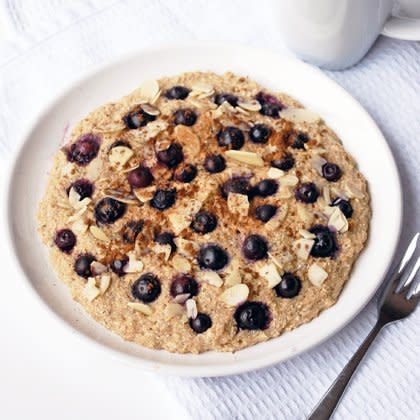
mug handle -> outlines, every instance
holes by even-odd
[[[420,41],[420,19],[406,18],[405,17],[391,16],[385,24],[381,34],[393,38],[404,40],[413,41]]]

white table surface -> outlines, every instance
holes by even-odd
[[[0,299],[0,324],[2,328],[0,347],[0,419],[172,419],[250,419],[261,413],[261,418],[284,419],[302,419],[321,396],[376,319],[373,302],[351,324],[329,341],[304,355],[272,368],[253,374],[224,379],[182,380],[144,372],[123,364],[92,348],[68,331],[33,297],[10,264],[9,251],[0,245],[1,288]],[[44,0],[0,0],[9,13],[11,31],[8,41],[0,42],[0,179],[4,180],[6,162],[25,126],[45,101],[50,99],[66,85],[96,64],[109,61],[119,55],[156,42],[172,42],[202,39],[229,39],[269,47],[285,53],[269,15],[269,1],[214,0],[211,4],[203,0],[178,1]],[[389,140],[398,161],[405,189],[405,220],[403,234],[404,242],[418,226],[420,147],[414,136],[420,135],[420,76],[420,46],[415,43],[402,43],[381,38],[367,58],[358,66],[343,72],[330,74],[362,103],[374,117]],[[419,314],[419,310],[413,317],[387,330],[379,338],[374,350],[353,382],[337,414],[339,419],[416,419],[420,413]],[[50,63],[52,71],[34,66],[35,62]],[[0,184],[0,203],[4,202],[4,187]],[[4,226],[0,224],[0,238],[4,236]],[[1,108],[5,100],[14,105]],[[68,46],[69,37],[74,44]]]

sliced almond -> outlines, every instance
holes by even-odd
[[[265,228],[268,230],[273,231],[279,228],[279,227],[286,217],[288,212],[288,204],[285,203],[280,205],[275,214],[266,224],[265,222]]]
[[[70,176],[72,174],[74,166],[71,162],[69,162],[62,166],[60,171],[62,176]]]
[[[294,251],[299,260],[307,260],[310,254],[310,252],[315,242],[313,239],[307,239],[304,238],[294,241],[293,246]]]
[[[286,175],[282,177],[280,181],[281,186],[294,186],[298,184],[299,180],[295,175]]]
[[[108,289],[110,285],[111,281],[111,275],[107,274],[105,274],[101,276],[99,285],[100,293],[101,295],[105,293]]]
[[[81,198],[81,197],[73,187],[71,187],[69,191],[68,199],[71,206],[71,208],[72,206],[75,210],[77,205],[78,206],[80,202]]]
[[[354,184],[348,183],[350,184],[345,185],[344,189],[346,194],[349,198],[356,198],[360,199],[364,197],[364,194],[361,188],[360,188]]]
[[[249,203],[248,198],[246,195],[234,193],[229,193],[228,195],[227,204],[229,211],[233,214],[237,214],[240,216],[245,217],[248,215],[249,209]]]
[[[335,206],[334,209],[329,218],[328,225],[328,227],[335,229],[338,232],[343,233],[347,231],[348,231],[348,223],[347,219],[338,206]]]
[[[326,159],[321,156],[317,154],[315,154],[311,159],[311,166],[316,170],[318,174],[322,176],[322,167],[327,163]]]
[[[128,263],[124,266],[123,271],[126,273],[140,273],[144,270],[144,266],[143,262],[136,258],[136,257],[133,252],[131,252],[127,254],[129,258],[129,259]]]
[[[89,277],[91,278],[88,278],[87,282],[83,290],[83,294],[86,299],[90,302],[91,302],[95,299],[100,295],[100,290],[96,285],[96,281],[93,277]]]
[[[303,238],[308,239],[315,239],[316,237],[316,235],[304,229],[300,229],[299,232],[299,233]]]
[[[200,274],[200,279],[205,282],[209,284],[218,288],[222,286],[223,285],[223,281],[221,277],[215,272],[202,272],[201,276]]]
[[[190,293],[183,293],[185,294],[180,294],[174,297],[174,302],[178,303],[179,304],[184,304],[190,297],[191,296]]]
[[[89,225],[82,220],[83,219],[77,219],[72,225],[72,229],[75,233],[80,234],[85,234],[88,229]]]
[[[264,166],[264,162],[262,158],[258,153],[242,151],[238,150],[231,150],[224,152],[227,157],[238,161],[249,165],[260,167]]]
[[[152,315],[152,310],[149,306],[142,303],[136,302],[129,302],[128,301],[127,306],[136,311],[140,312],[145,315],[148,316]]]
[[[314,112],[304,108],[293,108],[289,107],[280,111],[280,116],[285,119],[292,122],[297,123],[314,123],[320,121],[320,116]]]
[[[123,146],[115,146],[110,150],[109,155],[109,160],[112,165],[121,168],[129,161],[134,154],[134,153],[130,148]]]
[[[328,274],[322,267],[315,263],[312,263],[308,270],[308,279],[313,285],[317,287],[321,287],[324,282],[327,278]]]
[[[285,172],[284,171],[277,168],[271,167],[270,168],[267,173],[267,176],[270,178],[277,179],[282,178],[285,174]]]
[[[275,287],[276,285],[280,283],[281,279],[281,277],[277,270],[276,264],[270,263],[261,267],[258,271],[260,275],[266,279],[268,287],[271,288]]]
[[[143,128],[143,135],[145,140],[148,140],[155,137],[161,132],[167,129],[168,125],[169,124],[165,121],[161,120],[157,120],[150,122],[144,127]]]
[[[198,313],[198,312],[195,300],[193,299],[188,299],[185,303],[187,315],[187,317],[191,319],[195,319],[197,317]]]
[[[154,252],[157,254],[163,254],[164,256],[165,261],[168,261],[172,252],[172,248],[171,247],[169,244],[160,244],[156,243],[153,247]]]
[[[324,199],[326,204],[329,205],[331,202],[330,190],[328,185],[325,185],[322,190],[323,195],[323,199]]]
[[[271,253],[269,252],[267,253],[269,257],[274,264],[278,269],[283,270],[283,265],[279,258],[278,258]]]
[[[200,94],[207,94],[215,92],[213,86],[209,84],[204,82],[198,81],[199,82],[195,82],[192,86],[192,91],[193,96]]]
[[[110,240],[103,230],[94,225],[91,225],[89,228],[90,233],[97,239],[104,242],[109,242]]]
[[[178,254],[177,253],[172,259],[171,263],[172,263],[173,268],[178,271],[184,273],[189,272],[191,269],[191,263],[184,257]]]
[[[84,207],[80,209],[74,214],[67,219],[69,223],[74,222],[81,220],[82,220],[82,215],[87,211],[87,207]]]
[[[107,271],[107,266],[97,261],[93,261],[90,265],[90,268],[94,276],[97,276]]]
[[[140,87],[140,95],[143,99],[148,101],[149,102],[154,103],[159,95],[160,91],[159,85],[157,81],[155,80],[150,80],[143,82],[141,86]]]
[[[87,197],[85,197],[77,203],[75,204],[74,208],[77,209],[81,209],[87,207],[91,202],[92,201],[91,198]]]
[[[239,107],[245,110],[255,112],[260,110],[261,109],[261,105],[258,101],[254,100],[245,101],[241,100],[239,100],[238,103]]]
[[[186,257],[192,257],[198,249],[199,247],[195,242],[188,240],[185,239],[181,237],[176,237],[174,241],[177,247],[177,251],[182,255]]]
[[[141,107],[143,110],[145,112],[150,115],[154,116],[158,116],[160,114],[160,110],[156,107],[147,103],[143,104],[142,103]]]
[[[169,303],[165,308],[164,313],[166,321],[167,320],[169,320],[184,313],[184,308],[182,305],[175,303]]]
[[[103,164],[101,159],[97,158],[92,161],[91,161],[87,167],[86,172],[86,177],[92,181],[93,181],[97,180],[103,171]]]
[[[151,200],[153,196],[156,189],[156,188],[157,187],[153,186],[152,187],[142,188],[138,188],[133,190],[134,194],[140,202],[145,203]]]
[[[238,284],[229,288],[222,293],[220,297],[223,302],[229,306],[235,306],[245,301],[248,297],[249,293],[249,287],[245,284]]]

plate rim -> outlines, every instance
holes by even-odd
[[[94,348],[100,349],[115,359],[128,362],[136,367],[156,372],[185,377],[211,377],[224,376],[243,373],[267,367],[282,362],[305,352],[321,344],[341,330],[359,314],[371,299],[381,285],[385,276],[392,264],[402,227],[403,203],[403,194],[400,175],[392,151],[379,127],[368,112],[355,98],[336,82],[330,78],[319,69],[288,55],[283,55],[272,49],[252,46],[236,42],[198,41],[172,44],[162,43],[118,56],[107,63],[97,65],[88,71],[84,72],[73,81],[66,84],[64,88],[50,100],[40,106],[40,111],[35,114],[20,138],[16,149],[11,155],[5,178],[5,202],[3,208],[6,237],[13,264],[24,279],[24,282],[42,308],[52,314],[68,331],[77,333],[76,336]],[[365,296],[364,301],[354,306],[352,311],[340,322],[321,336],[318,340],[303,343],[298,349],[280,357],[271,356],[266,358],[261,357],[250,360],[236,360],[233,364],[203,365],[181,365],[168,360],[159,362],[145,359],[110,347],[98,341],[76,329],[50,307],[37,291],[25,271],[19,259],[11,222],[11,213],[10,198],[12,191],[12,179],[17,167],[17,163],[39,121],[50,113],[53,107],[66,97],[76,87],[85,82],[90,78],[132,59],[145,54],[160,53],[165,50],[187,49],[198,48],[225,48],[240,49],[256,53],[274,55],[281,59],[303,66],[317,76],[321,77],[342,95],[346,96],[348,100],[364,114],[371,126],[383,140],[383,145],[394,171],[398,200],[395,229],[390,248],[390,256],[382,275],[369,295]],[[169,356],[173,353],[167,352]]]

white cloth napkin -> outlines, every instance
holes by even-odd
[[[275,49],[281,53],[285,52],[278,35],[269,0],[256,2],[241,0],[208,2],[204,0],[142,1],[78,0],[70,2],[63,0],[0,0],[1,17],[14,32],[0,43],[0,160],[6,161],[26,126],[45,102],[50,100],[66,85],[97,64],[111,61],[117,56],[155,43],[184,41],[201,39],[234,40]],[[320,398],[375,322],[375,301],[371,303],[355,320],[330,340],[305,354],[273,367],[252,373],[224,378],[185,379],[162,377],[170,392],[174,393],[194,419],[303,419]],[[369,54],[359,65],[342,72],[327,72],[330,76],[350,92],[372,115],[386,136],[397,160],[404,187],[404,220],[402,243],[407,243],[409,237],[419,226],[420,190],[420,44],[412,42],[401,42],[381,37]],[[412,317],[383,331],[352,383],[336,414],[336,419],[416,419],[420,414],[419,310]]]

